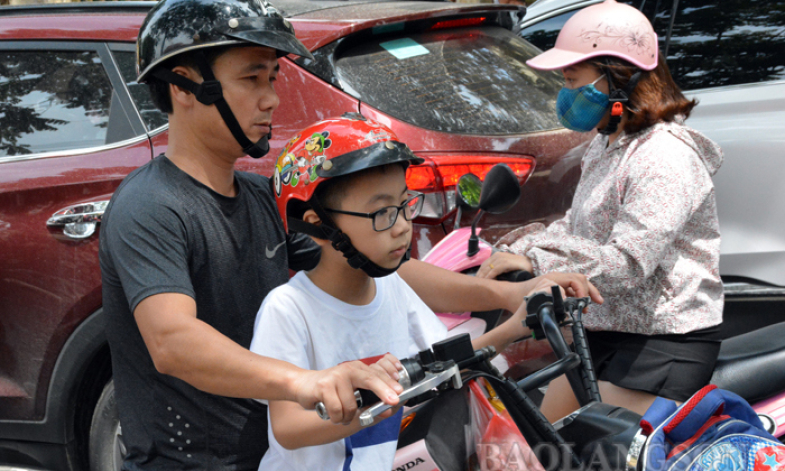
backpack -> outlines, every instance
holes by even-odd
[[[658,397],[641,419],[642,434],[647,436],[643,454],[640,458],[642,462],[641,471],[772,471],[785,470],[785,446],[765,430],[756,413],[744,399],[734,393],[709,385],[697,392],[686,402],[679,407],[672,401]]]

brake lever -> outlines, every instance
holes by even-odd
[[[425,371],[425,378],[421,381],[404,390],[399,396],[399,401],[404,401],[424,393],[452,379],[452,387],[459,390],[463,384],[458,366],[454,363],[449,367],[435,374],[430,371]],[[361,413],[359,419],[360,424],[364,427],[373,424],[375,418],[384,412],[394,407],[382,402],[378,402]]]

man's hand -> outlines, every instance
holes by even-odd
[[[348,424],[352,421],[357,411],[357,405],[354,393],[355,389],[367,389],[372,391],[384,402],[390,405],[396,405],[398,401],[398,394],[404,391],[394,378],[389,375],[384,366],[368,366],[359,361],[343,363],[323,371],[305,371],[296,379],[295,390],[297,402],[306,409],[313,409],[318,402],[323,402],[332,422]],[[393,361],[388,360],[391,366]]]
[[[397,381],[401,378],[399,373],[403,368],[403,366],[399,360],[393,355],[388,353],[384,355],[381,359],[369,366],[378,369],[385,373],[392,378]]]

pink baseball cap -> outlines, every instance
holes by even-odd
[[[532,68],[543,70],[561,69],[597,56],[614,56],[629,62],[644,70],[653,70],[658,64],[658,49],[657,36],[649,20],[636,8],[611,0],[607,0],[602,3],[586,7],[575,14],[565,23],[558,36],[554,47],[525,62]]]

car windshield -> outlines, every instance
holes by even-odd
[[[502,28],[491,26],[432,31],[392,37],[388,35],[346,47],[338,52],[335,61],[335,72],[343,89],[360,100],[398,119],[426,129],[453,133],[503,135],[537,132],[561,127],[555,115],[555,99],[562,85],[561,73],[553,72],[539,72],[527,66],[524,61],[540,53],[539,49]]]

